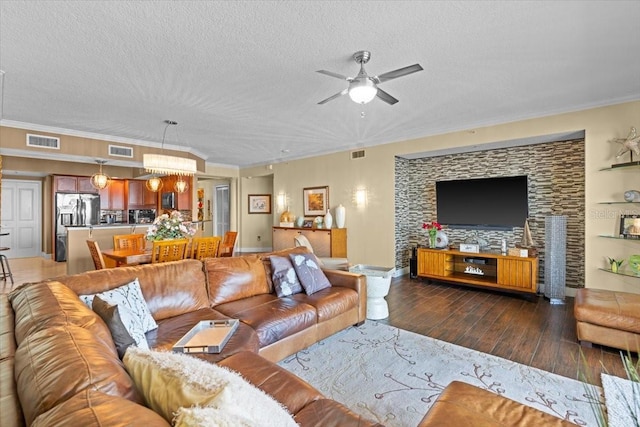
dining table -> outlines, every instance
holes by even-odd
[[[141,250],[137,249],[121,249],[117,250],[113,249],[106,249],[102,251],[103,256],[116,262],[116,266],[120,266],[136,264],[147,264],[152,262],[152,250],[150,249]]]

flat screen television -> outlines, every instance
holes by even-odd
[[[446,225],[451,228],[486,229],[506,230],[523,226],[528,216],[528,203],[527,176],[502,177],[440,181],[436,181],[437,220],[441,225]]]

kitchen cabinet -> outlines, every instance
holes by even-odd
[[[157,193],[148,190],[146,186],[146,181],[136,180],[127,180],[128,190],[128,209],[157,209]]]
[[[65,193],[92,193],[97,194],[98,190],[91,185],[91,178],[84,176],[71,176],[55,175],[53,179],[53,184],[54,192]]]
[[[99,190],[94,187],[91,183],[91,177],[77,177],[77,183],[78,193],[91,193],[98,194]]]
[[[100,206],[102,210],[125,210],[125,180],[111,180],[109,185],[104,189],[99,191],[100,197]]]

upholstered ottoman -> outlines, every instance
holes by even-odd
[[[577,337],[580,342],[588,345],[594,343],[611,347],[638,352],[640,348],[640,294],[594,289],[583,288],[578,290],[575,297],[574,312],[577,328]]]
[[[452,381],[443,391],[418,426],[423,427],[461,426],[468,427],[490,427],[523,426],[529,427],[542,426],[546,427],[575,426],[574,424],[486,390],[458,381]]]

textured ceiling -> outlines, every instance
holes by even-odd
[[[536,1],[532,2],[412,1],[307,1],[303,2],[233,1],[1,1],[0,6],[0,69],[5,71],[1,121],[6,125],[30,124],[110,136],[143,144],[161,144],[165,118],[178,121],[177,132],[167,132],[167,145],[181,145],[215,164],[250,166],[362,147],[626,101],[640,99],[640,1]],[[344,96],[321,106],[317,102],[346,88],[346,82],[314,72],[323,69],[354,77],[359,68],[350,55],[364,49],[373,52],[366,69],[372,76],[419,62],[425,71],[381,84],[381,88],[401,101],[392,107],[378,99],[362,107]]]

